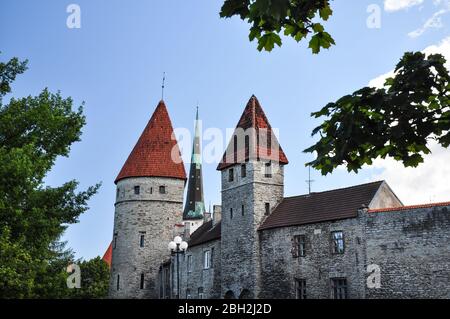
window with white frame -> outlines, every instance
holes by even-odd
[[[204,269],[209,269],[211,266],[211,251],[209,250],[205,251],[204,252]]]

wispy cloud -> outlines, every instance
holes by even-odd
[[[378,180],[383,179],[387,181],[405,204],[427,203],[431,201],[450,201],[450,167],[449,163],[450,155],[450,148],[445,149],[435,142],[430,142],[429,147],[433,153],[424,156],[424,162],[415,168],[405,168],[401,163],[390,158],[375,160],[373,166],[366,168],[372,172],[370,180]],[[445,56],[447,60],[446,68],[450,70],[450,37],[447,37],[439,43],[426,48],[422,51],[427,54],[439,53]],[[393,70],[369,82],[370,86],[380,86],[384,81],[387,76],[393,76]]]
[[[422,4],[424,0],[385,0],[384,3],[384,9],[389,12],[393,12],[409,8],[418,5]],[[439,1],[441,0],[436,0]]]
[[[424,24],[423,26],[409,33],[408,32],[408,36],[412,38],[416,38],[420,36],[428,29],[433,28],[438,29],[443,27],[441,16],[449,12],[449,10],[447,9],[441,9],[433,14]]]

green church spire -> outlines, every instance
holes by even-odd
[[[197,106],[195,126],[195,134],[194,136],[190,170],[187,194],[185,206],[183,214],[183,220],[202,219],[205,211],[203,192],[202,170],[201,151],[201,141],[199,120],[198,111],[198,106]]]

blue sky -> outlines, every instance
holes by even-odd
[[[383,0],[332,1],[334,13],[326,27],[336,41],[336,47],[313,56],[305,43],[299,44],[290,39],[283,39],[283,46],[269,53],[256,51],[256,44],[248,41],[248,24],[238,19],[219,19],[221,0],[163,1],[76,0],[68,1],[50,1],[1,0],[0,9],[0,47],[2,61],[15,56],[29,59],[29,70],[17,79],[13,87],[13,96],[37,95],[44,87],[72,97],[77,105],[84,101],[87,124],[83,131],[82,141],[73,145],[69,158],[60,158],[46,180],[49,185],[59,185],[70,179],[78,179],[81,190],[100,181],[104,184],[99,192],[90,202],[90,210],[81,217],[79,224],[70,226],[64,237],[79,257],[88,258],[103,254],[112,237],[115,191],[114,180],[161,97],[161,73],[166,72],[165,100],[174,126],[193,129],[195,106],[199,102],[203,128],[214,127],[224,130],[235,126],[246,103],[253,93],[258,97],[272,125],[280,130],[280,141],[290,161],[285,174],[285,195],[305,194],[308,172],[303,164],[313,158],[301,152],[315,141],[309,134],[319,122],[310,118],[310,113],[321,108],[325,104],[368,84],[373,79],[391,70],[405,51],[420,50],[439,43],[449,35],[448,20],[448,1],[416,0],[406,1],[388,0],[388,11]],[[325,177],[312,171],[313,190],[318,191],[370,181],[387,169],[381,166],[375,169],[366,169],[357,175],[341,170]],[[205,205],[220,203],[220,177],[215,164],[204,165]],[[67,5],[77,3],[81,9],[81,29],[70,29],[66,27]],[[366,27],[367,9],[371,3],[381,7],[381,28],[375,29]],[[407,35],[420,28],[424,30],[419,36]],[[429,23],[430,19],[441,10],[446,10]],[[407,5],[396,7],[396,2]]]

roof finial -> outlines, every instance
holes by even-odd
[[[164,96],[165,80],[165,72],[163,72],[162,87],[162,96],[161,100],[164,100]]]
[[[314,181],[314,180],[311,179],[311,168],[309,165],[308,170],[308,180],[306,180],[306,182],[308,185],[308,194],[311,194],[311,186]]]

